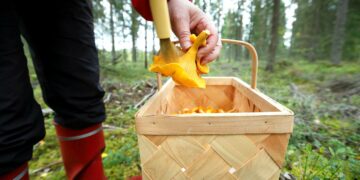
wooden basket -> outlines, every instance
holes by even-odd
[[[206,77],[207,89],[200,89],[188,88],[176,85],[171,79],[136,113],[136,128],[139,146],[143,179],[157,180],[180,179],[212,179],[216,180],[223,179],[243,179],[247,180],[270,179],[279,179],[280,170],[284,161],[288,141],[293,128],[293,112],[260,92],[256,89],[257,55],[253,46],[248,43],[240,41],[223,39],[223,43],[230,43],[244,46],[250,51],[252,58],[252,75],[251,86],[236,77]],[[192,108],[198,106],[220,108],[226,110],[235,109],[237,113],[195,114],[175,114],[183,108]]]

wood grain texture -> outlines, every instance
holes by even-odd
[[[189,177],[190,177],[194,179],[211,179],[215,180],[219,179],[225,175],[230,167],[228,165],[221,157],[219,157],[215,151],[211,149],[208,149],[189,169],[187,173],[188,173]]]
[[[258,112],[260,113],[234,113],[210,114],[202,116],[201,114],[187,115],[161,116],[149,116],[136,119],[136,129],[139,134],[150,135],[190,135],[213,134],[247,134],[254,133],[252,134],[265,133],[288,133],[292,132],[293,126],[293,116],[274,112],[275,113]]]
[[[147,175],[145,171],[142,171],[142,179],[145,180],[152,180],[148,174]]]
[[[145,163],[142,167],[143,167],[143,172],[144,170],[148,176],[152,179],[170,179],[180,172],[181,172],[181,166],[179,165],[168,156],[165,151],[164,152],[161,148],[155,153],[154,153],[152,157],[148,160]]]
[[[158,146],[164,142],[166,140],[167,136],[161,136],[155,135],[153,136],[149,135],[147,136],[146,136],[151,142],[157,146]]]
[[[152,157],[153,154],[158,150],[157,146],[152,143],[148,138],[142,135],[138,135],[138,142],[139,148],[141,152],[140,154],[140,158],[141,162],[145,162]]]
[[[163,150],[173,159],[179,163],[182,167],[189,167],[196,159],[198,157],[202,154],[205,149],[193,138],[189,136],[178,136],[176,137],[168,137],[166,141],[161,145]]]
[[[290,136],[290,134],[273,134],[269,136],[260,143],[266,150],[270,155],[275,162],[276,162],[279,167],[281,167],[284,161],[283,155],[286,153],[286,147],[287,147]]]
[[[244,135],[243,136],[235,135],[233,136],[220,136],[215,139],[212,143],[211,145],[214,150],[230,165],[230,167],[238,168],[242,166],[248,161],[249,157],[251,157],[255,155],[257,150],[255,144],[248,138]]]
[[[226,173],[221,179],[222,180],[237,180],[237,178],[231,174],[230,173]]]
[[[273,178],[274,174],[278,172],[279,168],[272,160],[270,156],[267,154],[265,150],[260,150],[252,159],[241,168],[233,174],[239,179],[258,179],[260,180]]]
[[[181,172],[179,173],[172,178],[171,180],[189,180],[190,179],[185,173]]]

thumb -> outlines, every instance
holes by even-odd
[[[186,50],[190,48],[192,44],[191,45],[190,38],[190,34],[191,36],[190,30],[190,26],[189,28],[190,22],[189,20],[190,19],[182,17],[184,18],[177,18],[174,22],[174,31],[176,35],[179,39],[182,49]]]

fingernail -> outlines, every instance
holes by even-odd
[[[190,48],[191,44],[189,41],[185,41],[183,45],[184,49],[188,50],[186,49]]]

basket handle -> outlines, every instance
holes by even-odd
[[[251,82],[251,88],[256,89],[257,83],[257,79],[258,61],[258,56],[255,47],[249,43],[244,41],[235,40],[231,39],[221,39],[222,42],[225,43],[233,44],[246,47],[249,52],[250,52],[252,61],[252,65]],[[159,91],[162,86],[162,77],[160,73],[157,73],[157,80],[158,89]]]

